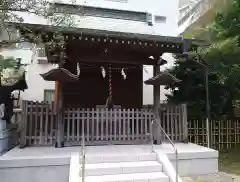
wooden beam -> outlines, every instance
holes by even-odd
[[[94,51],[86,51],[83,53],[81,55],[80,51],[79,54],[75,53],[67,53],[68,60],[71,61],[75,62],[76,61],[87,63],[123,63],[127,64],[144,65],[154,65],[156,64],[156,60],[153,60],[149,58],[149,56],[141,54],[142,53],[123,53],[115,52],[109,53],[99,52],[92,50]]]
[[[95,48],[93,47],[98,47],[102,48],[107,47],[110,49],[115,49],[123,51],[129,50],[133,50],[139,52],[143,52],[151,54],[159,54],[159,52],[165,52],[180,53],[182,50],[181,45],[173,44],[158,43],[139,41],[126,40],[116,39],[106,39],[94,37],[86,38],[88,37],[82,37],[79,41],[79,38],[65,40],[67,41],[69,46],[70,46],[74,49],[76,48],[80,49],[88,47]]]

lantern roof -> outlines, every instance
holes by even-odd
[[[158,86],[162,85],[166,85],[170,84],[174,82],[181,82],[181,80],[180,80],[168,72],[162,72],[156,76],[149,79],[144,82],[147,85],[155,85],[157,86],[160,85]]]

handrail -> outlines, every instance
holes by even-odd
[[[82,182],[85,182],[85,139],[84,126],[84,122],[82,122]]]
[[[168,135],[164,130],[159,123],[156,122],[156,120],[152,120],[151,124],[152,132],[151,130],[152,145],[152,150],[153,148],[153,133],[152,135],[153,128],[153,124],[155,123],[157,124],[157,128],[161,130],[169,141],[173,148],[175,153],[176,167],[176,177],[175,175],[176,181],[174,182],[178,182],[178,175],[179,171],[178,166],[178,151],[175,145]]]

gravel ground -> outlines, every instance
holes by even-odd
[[[240,182],[240,176],[237,176],[232,174],[228,174],[223,172],[218,172],[220,173],[210,175],[206,175],[195,177],[186,177],[182,178],[183,182]]]

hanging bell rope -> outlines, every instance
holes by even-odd
[[[108,70],[108,89],[109,95],[106,101],[106,108],[113,108],[112,92],[112,76],[111,65],[109,65]]]
[[[109,76],[108,79],[109,77],[108,82],[109,86],[108,84],[109,97],[110,103],[112,100],[112,74],[111,65],[109,64],[108,72]]]

